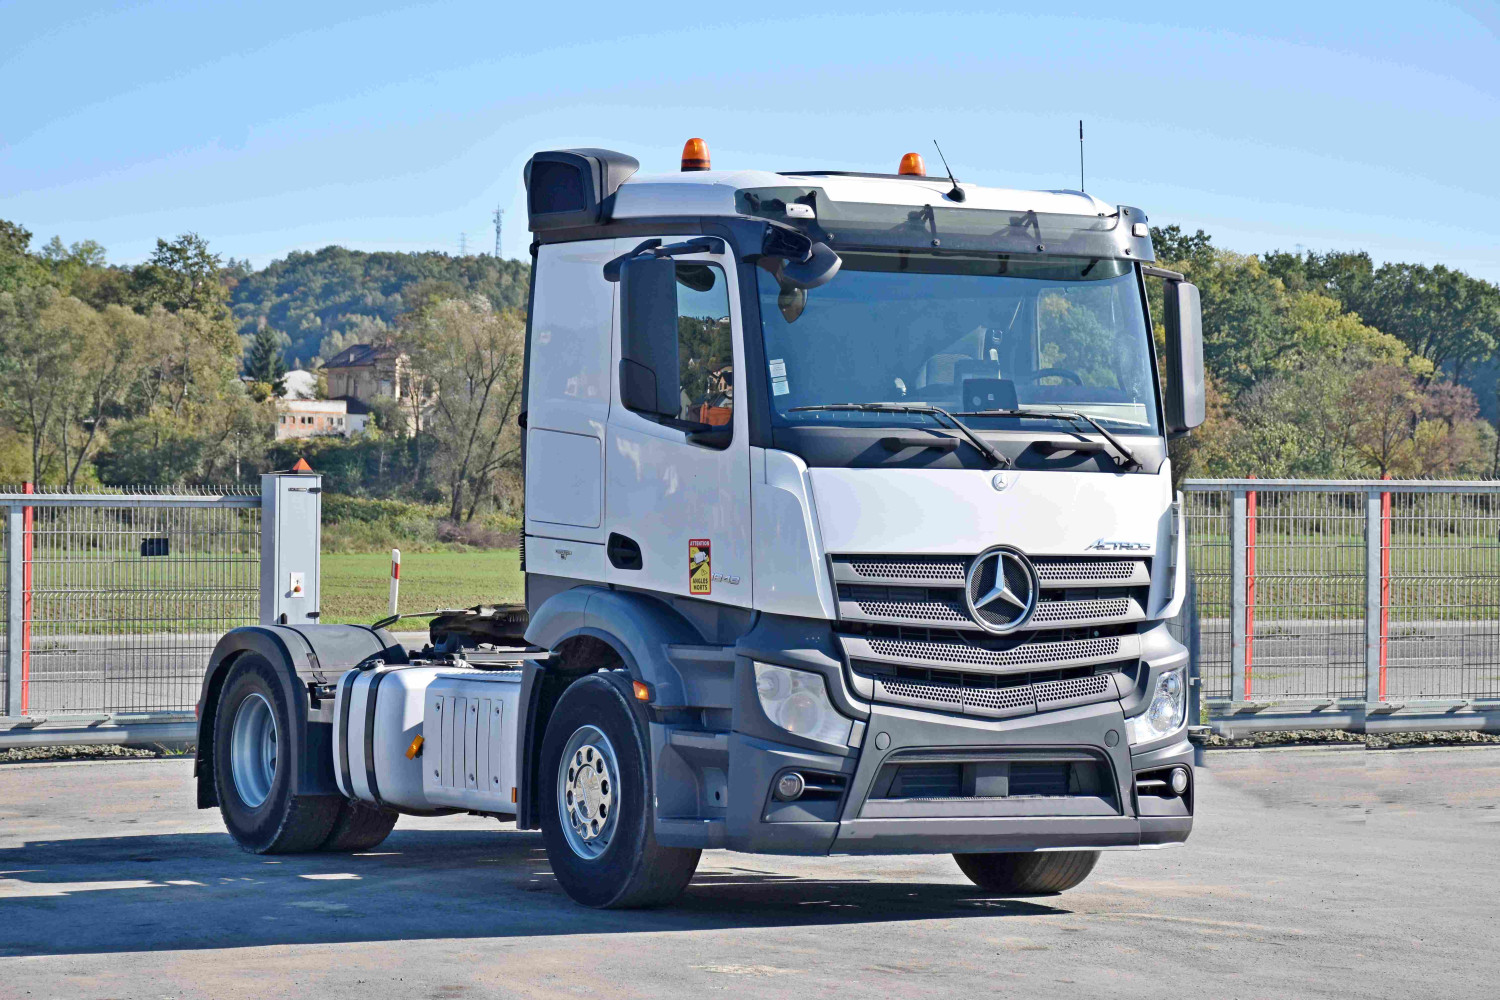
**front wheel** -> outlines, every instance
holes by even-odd
[[[554,874],[566,892],[577,902],[596,908],[656,907],[674,899],[690,881],[701,855],[699,850],[662,847],[654,837],[650,804],[653,800],[647,725],[629,698],[629,681],[610,673],[598,673],[576,682],[565,691],[547,725],[543,742],[540,780],[544,798],[541,819],[543,837]]]
[[[1018,895],[1058,893],[1075,887],[1084,881],[1092,871],[1100,856],[1100,851],[1065,851],[1061,852],[954,854],[954,858],[962,872],[979,887],[995,892]]]

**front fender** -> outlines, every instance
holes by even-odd
[[[374,657],[389,662],[406,662],[405,651],[388,632],[357,625],[258,625],[237,628],[222,636],[210,657],[198,703],[198,734],[194,771],[199,809],[219,805],[214,781],[213,738],[219,702],[224,683],[237,657],[250,653],[260,654],[272,665],[293,714],[294,737],[284,750],[290,760],[294,794],[339,794],[332,766],[331,700],[315,712],[310,709],[310,684],[334,684],[342,673]]]
[[[585,636],[601,640],[614,649],[633,678],[649,684],[653,690],[652,705],[663,708],[701,704],[700,682],[691,669],[687,678],[674,659],[683,660],[684,647],[689,651],[703,648],[704,638],[684,617],[664,603],[648,595],[593,586],[581,586],[556,594],[544,602],[531,617],[525,636],[528,642],[553,651],[569,639]]]

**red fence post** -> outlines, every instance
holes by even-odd
[[[1389,622],[1391,599],[1391,567],[1392,495],[1388,490],[1381,493],[1381,572],[1379,650],[1379,699],[1384,702],[1387,697],[1387,673]],[[1392,477],[1387,472],[1382,478],[1388,480]]]
[[[1256,560],[1258,491],[1251,490],[1246,493],[1246,569],[1245,650],[1244,699],[1249,702],[1252,698],[1253,650],[1255,608],[1256,604]]]
[[[31,631],[33,612],[33,548],[34,508],[26,505],[23,509],[23,583],[21,637],[22,648],[21,657],[21,712],[23,716],[29,714],[29,690],[31,650]],[[28,482],[23,484],[23,494],[35,494],[34,483]]]

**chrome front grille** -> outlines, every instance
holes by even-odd
[[[1139,620],[1144,617],[1139,604],[1130,598],[1119,598],[1080,600],[1043,600],[1039,602],[1028,623],[1034,627],[1050,626],[1064,623],[1070,625],[1119,622],[1129,620]]]
[[[959,714],[1004,718],[1117,699],[1131,686],[1141,653],[1136,623],[1146,620],[1151,574],[1149,557],[1101,556],[1028,556],[1035,569],[1034,607],[1019,627],[1004,632],[976,619],[966,592],[975,557],[951,556],[839,555],[831,560],[842,626],[839,637],[857,693],[874,701]],[[995,581],[990,562],[973,572],[979,613],[992,613]],[[1024,570],[1006,584],[1013,588],[1028,583]]]
[[[968,641],[958,632],[921,637],[844,634],[839,637],[849,659],[980,673],[1006,673],[1025,672],[1040,667],[1089,664],[1136,657],[1139,639],[1133,634],[1064,639],[1051,641],[1035,638],[983,641]]]
[[[845,564],[851,571],[847,578],[886,582],[941,583],[962,584],[967,570],[968,560],[956,557],[911,557],[886,559],[873,557],[849,559]]]
[[[958,624],[972,623],[962,601],[924,596],[904,596],[899,592],[880,593],[881,588],[848,588],[860,615],[867,620],[886,620],[908,622]],[[841,604],[847,591],[841,587]]]
[[[991,634],[971,613],[965,593],[973,557],[950,555],[837,555],[831,560],[841,621],[899,625],[944,626]],[[1038,630],[1131,623],[1145,620],[1151,568],[1150,558],[1063,556],[1032,556],[1041,590],[1031,618],[1010,634],[1018,635]],[[993,629],[1004,624],[991,619],[987,624]]]
[[[1140,584],[1149,585],[1149,574],[1145,572],[1144,559],[1080,559],[1059,557],[1043,558],[1033,560],[1044,587],[1055,584],[1089,585],[1094,584]]]
[[[1002,677],[907,668],[893,668],[877,663],[853,661],[854,674],[872,681],[874,701],[962,714],[995,717],[1014,717],[1119,698],[1129,680],[1119,670],[1082,668],[1071,671],[1046,671]]]

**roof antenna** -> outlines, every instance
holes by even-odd
[[[946,161],[939,144],[934,138],[934,144],[938,152],[945,169],[953,186],[951,191],[947,193],[947,197],[956,202],[963,202],[966,197],[965,192],[960,188],[958,183]]]
[[[1080,192],[1087,192],[1084,183],[1084,137],[1083,120],[1079,120],[1079,143],[1080,147],[1079,151],[1080,161]]]

